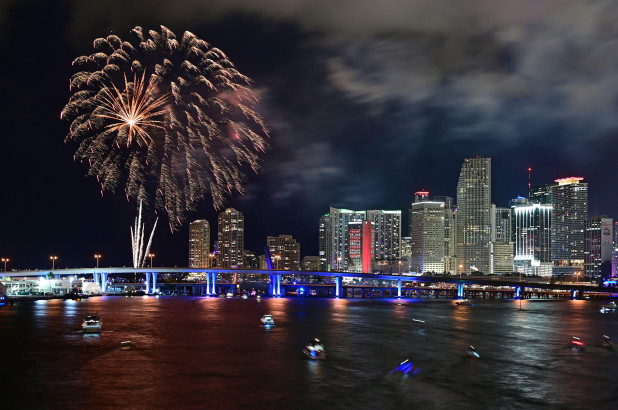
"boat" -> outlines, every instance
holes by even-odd
[[[608,310],[616,310],[618,307],[614,301],[610,301],[608,304],[602,305],[601,304],[601,308],[604,308]]]
[[[412,319],[412,322],[414,325],[421,326],[421,327],[425,325],[425,321],[417,319]]]
[[[573,348],[583,350],[584,348],[584,342],[578,337],[573,336],[571,342],[571,344]]]
[[[235,295],[231,292],[227,292],[226,295],[227,298],[230,298],[234,296]]]
[[[604,335],[603,336],[602,346],[607,349],[613,351],[613,344],[609,337],[610,336]]]
[[[90,315],[85,317],[82,323],[82,329],[84,333],[100,333],[102,326],[102,322],[99,316],[94,315]]]
[[[248,299],[248,295],[246,294],[244,294],[240,297],[243,299]]]
[[[272,314],[266,314],[268,315],[264,315],[260,320],[262,324],[262,326],[266,327],[270,327],[275,326],[275,322],[273,318]]]
[[[390,374],[395,375],[407,376],[412,370],[414,366],[413,362],[411,360],[407,359],[405,360],[399,364],[399,366],[392,370],[391,370]]]
[[[303,350],[304,357],[310,360],[322,360],[326,359],[326,355],[325,351],[324,346],[319,339],[315,338],[306,345]]]
[[[462,299],[455,302],[455,305],[460,306],[472,306],[472,303],[467,299]]]
[[[479,359],[480,357],[480,356],[476,350],[471,344],[467,349],[466,354],[469,358],[475,359]]]

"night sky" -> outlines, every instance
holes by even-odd
[[[130,266],[130,229],[137,212],[135,202],[128,203],[123,195],[108,193],[101,197],[95,178],[86,178],[87,167],[72,160],[77,144],[63,142],[70,124],[58,117],[69,96],[68,85],[74,57],[92,53],[92,40],[114,33],[122,38],[136,25],[152,30],[164,25],[180,36],[186,29],[224,51],[242,73],[251,77],[262,98],[259,109],[272,130],[270,151],[263,157],[263,173],[250,176],[246,196],[236,196],[227,204],[245,213],[246,248],[261,253],[267,235],[291,234],[301,243],[301,255],[317,255],[317,219],[332,206],[353,209],[402,209],[407,235],[407,210],[417,189],[454,197],[463,158],[478,155],[493,157],[493,203],[506,207],[510,199],[527,193],[527,167],[533,167],[533,185],[549,183],[558,177],[583,176],[589,184],[590,213],[618,217],[618,174],[616,170],[618,134],[618,4],[614,1],[567,0],[500,2],[493,0],[455,2],[444,0],[320,1],[287,0],[65,1],[3,0],[0,4],[0,192],[0,256],[12,258],[8,268],[49,268],[49,255],[57,255],[60,268],[94,266],[93,253],[103,254],[101,265]],[[188,222],[174,235],[161,220],[154,239],[155,264],[187,266]],[[216,227],[216,212],[206,199],[190,219],[207,219]]]

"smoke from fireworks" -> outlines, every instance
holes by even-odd
[[[101,191],[123,189],[127,197],[144,201],[167,213],[171,229],[176,230],[185,218],[187,211],[194,210],[197,202],[209,194],[216,209],[235,191],[243,194],[244,169],[260,170],[260,154],[266,150],[267,129],[262,119],[254,109],[258,99],[250,84],[250,79],[238,72],[224,53],[186,31],[179,41],[169,29],[162,26],[160,32],[150,30],[147,37],[139,26],[133,29],[129,41],[114,35],[94,40],[94,54],[79,57],[72,62],[80,70],[70,78],[71,98],[60,115],[71,122],[66,141],[75,141],[79,144],[75,154],[76,160],[88,161],[90,168],[87,174],[96,176],[101,185]]]

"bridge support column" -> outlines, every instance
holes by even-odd
[[[281,274],[277,274],[275,275],[276,277],[277,295],[277,296],[281,296]]]
[[[94,274],[93,272],[93,282],[99,285],[101,285],[100,280],[100,273],[95,272]]]
[[[101,289],[102,293],[105,293],[107,290],[107,283],[108,273],[100,273],[100,279]]]
[[[462,283],[458,283],[457,286],[457,297],[459,298],[463,298],[464,296],[464,284]]]
[[[212,273],[208,272],[206,274],[206,295],[210,295],[211,293],[211,288],[210,284],[211,280],[211,274]]]
[[[210,295],[217,295],[216,283],[217,279],[217,273],[215,272],[208,274],[211,275],[210,280],[211,288],[209,292],[210,292]]]
[[[157,272],[153,272],[152,275],[152,283],[153,281],[152,288],[152,294],[157,293]]]
[[[338,276],[334,279],[336,279],[336,283],[335,296],[338,297],[342,297],[342,289],[343,291],[342,284],[342,277],[340,276]]]
[[[402,295],[402,283],[401,279],[398,279],[398,297],[401,297]]]
[[[146,272],[145,275],[145,292],[146,294],[150,293],[150,272]]]
[[[571,298],[576,299],[578,296],[578,290],[574,289],[572,290],[571,291]]]
[[[516,290],[515,295],[516,298],[521,298],[523,296],[522,292],[522,288],[521,286],[517,286],[515,290]]]

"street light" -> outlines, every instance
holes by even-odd
[[[341,257],[337,257],[338,265],[338,271],[341,271],[341,262],[342,258]]]
[[[460,264],[459,266],[459,270],[460,280],[462,276],[463,265]]]
[[[576,279],[576,283],[578,283],[578,279],[580,274],[581,273],[577,272],[575,274]]]
[[[150,259],[150,266],[152,269],[153,261],[153,257],[156,255],[152,253],[149,253],[148,256]]]
[[[95,254],[94,257],[96,260],[96,267],[98,270],[99,266],[99,259],[100,259],[102,255],[99,254]]]
[[[9,263],[10,259],[8,258],[1,258],[1,260],[4,264],[4,272],[8,271],[6,269],[6,265],[8,261]]]
[[[274,257],[276,261],[276,268],[278,271],[278,264],[281,257],[280,255],[275,255]]]
[[[52,270],[56,269],[55,268],[55,260],[59,259],[58,258],[57,256],[50,256],[50,260],[52,260]]]
[[[399,275],[401,275],[402,263],[402,261],[399,261]]]
[[[213,268],[213,264],[215,255],[214,253],[209,253],[210,266],[211,270]]]

